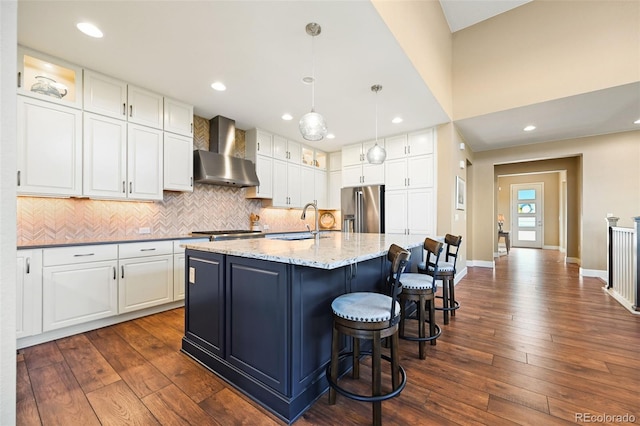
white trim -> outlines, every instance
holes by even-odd
[[[590,277],[594,277],[602,279],[606,283],[608,279],[608,274],[606,270],[601,270],[585,269],[581,267],[580,270],[580,274],[581,276]]]
[[[640,315],[640,311],[637,311],[632,304],[623,297],[616,292],[613,288],[609,289],[605,286],[601,288],[617,301],[626,309],[632,314],[635,315]]]
[[[184,306],[184,300],[174,302],[145,309],[114,316],[72,326],[18,339],[17,344],[17,348],[19,349],[43,343],[81,333],[116,324],[138,318]]]
[[[568,257],[565,258],[565,263],[569,263],[576,264],[580,265],[581,263],[580,258]]]
[[[545,250],[560,250],[560,248],[559,246],[543,245],[542,249]]]
[[[493,261],[469,260],[467,262],[467,266],[470,267],[478,267],[495,268],[495,262]]]
[[[460,271],[456,271],[456,274],[454,278],[454,285],[455,285],[466,276],[468,271],[467,266]]]

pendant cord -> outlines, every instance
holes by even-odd
[[[314,46],[314,42],[315,36],[312,36],[312,85],[311,83],[312,89],[312,106],[311,111],[314,112],[315,110],[315,63]]]

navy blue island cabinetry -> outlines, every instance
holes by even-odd
[[[323,248],[333,253],[332,263],[320,263],[299,257],[276,257],[259,253],[276,252],[290,245],[295,253],[301,253],[303,247],[300,241],[284,241],[252,243],[253,247],[242,248],[240,241],[201,243],[202,247],[187,244],[185,272],[186,291],[185,310],[185,333],[182,344],[183,351],[285,421],[291,423],[328,389],[324,371],[330,359],[332,322],[331,303],[335,297],[345,293],[357,291],[385,291],[384,282],[388,267],[384,242],[378,244],[383,250],[373,250],[369,255],[335,260],[335,246],[321,240],[315,250]],[[410,247],[417,257],[421,255],[421,248]],[[255,244],[269,245],[258,249]],[[241,250],[248,250],[243,256]],[[305,247],[312,243],[307,241]]]

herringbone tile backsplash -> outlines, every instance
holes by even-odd
[[[278,231],[305,230],[304,223],[300,219],[300,210],[291,210],[263,208],[260,200],[245,199],[245,189],[213,185],[196,184],[193,193],[185,193],[164,191],[163,202],[105,201],[101,200],[17,197],[17,238],[19,244],[40,243],[54,243],[62,241],[74,241],[128,238],[137,236],[140,227],[149,227],[153,235],[163,236],[185,235],[197,230],[251,229],[250,213],[261,215],[261,224],[269,224],[269,230]],[[208,120],[195,116],[194,148],[208,149],[209,129]],[[236,129],[236,156],[244,157],[245,132]],[[308,215],[307,223],[312,225],[313,215]]]

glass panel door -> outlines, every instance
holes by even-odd
[[[519,247],[542,248],[542,239],[543,188],[543,183],[534,183],[530,184],[515,184],[511,186],[511,198],[512,222],[511,227],[512,231],[511,240],[512,246]]]

